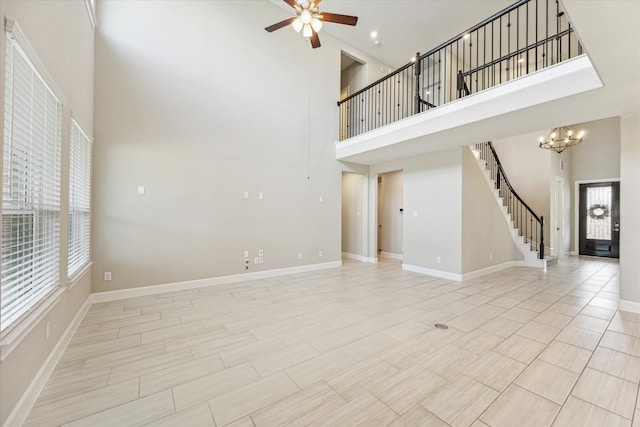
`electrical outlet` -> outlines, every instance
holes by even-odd
[[[321,249],[318,254],[320,256],[318,257],[323,257],[323,252]]]
[[[324,199],[323,200],[323,196],[319,196],[319,202],[322,203],[323,203]]]
[[[260,258],[256,257],[254,259],[254,264],[257,264],[255,265],[259,264],[259,259]]]
[[[259,264],[263,264],[264,260],[262,256],[261,256],[259,257],[258,258],[258,262]]]
[[[45,331],[45,338],[47,341],[50,337],[51,333],[51,323],[49,320],[46,324]]]
[[[112,279],[112,273],[110,272],[104,272],[104,281],[111,281]]]
[[[298,253],[298,260],[302,260],[303,259],[303,255],[302,253]]]
[[[140,184],[137,188],[137,194],[140,195],[144,195],[145,193],[145,187],[141,185]]]
[[[489,259],[492,260],[493,259],[493,255],[491,252],[489,255]]]
[[[441,263],[441,257],[439,256],[436,257],[436,262],[439,263]]]

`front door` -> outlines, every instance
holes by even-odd
[[[579,191],[579,255],[584,255],[619,258],[619,182],[607,182],[605,183],[598,183],[580,184]]]

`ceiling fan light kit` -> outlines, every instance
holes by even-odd
[[[353,16],[328,13],[321,13],[318,7],[322,0],[299,2],[295,0],[282,0],[296,10],[296,17],[289,18],[265,28],[266,31],[271,32],[291,24],[292,28],[298,33],[302,31],[303,36],[311,41],[312,48],[317,48],[321,46],[318,35],[323,26],[323,21],[328,22],[354,26],[357,24],[358,17]]]

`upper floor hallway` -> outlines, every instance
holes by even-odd
[[[336,158],[343,161],[371,165],[491,139],[503,138],[547,128],[615,116],[623,116],[640,110],[640,57],[635,54],[640,37],[636,26],[640,20],[636,2],[617,1],[601,2],[526,0],[520,1],[424,54],[416,64],[411,63],[353,95],[341,104],[339,140],[336,144]]]

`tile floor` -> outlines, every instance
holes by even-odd
[[[398,261],[384,261],[376,265],[345,261],[342,268],[97,304],[91,308],[27,418],[25,426],[275,426],[279,425],[376,426],[623,426],[640,425],[638,386],[640,379],[640,315],[617,311],[619,268],[616,262],[570,257],[545,271],[518,267],[462,283],[401,271]],[[435,322],[448,324],[448,330],[434,328]]]

